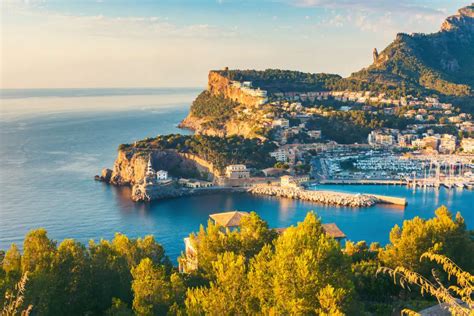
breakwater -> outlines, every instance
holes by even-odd
[[[328,205],[356,207],[370,207],[381,201],[373,195],[359,194],[352,194],[329,191],[322,191],[306,190],[298,188],[287,188],[278,186],[264,185],[255,185],[248,190],[249,193],[257,195],[265,195],[274,196],[307,201]]]

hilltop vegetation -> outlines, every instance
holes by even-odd
[[[222,232],[222,227],[210,223],[190,238],[199,240],[198,257],[199,269],[192,274],[180,274],[170,263],[162,247],[151,236],[135,239],[117,233],[112,241],[91,242],[86,246],[72,239],[65,239],[59,245],[48,237],[44,229],[33,230],[25,237],[22,254],[15,245],[0,256],[0,304],[4,304],[4,293],[12,291],[22,274],[28,273],[29,279],[19,310],[31,305],[34,315],[278,315],[300,314],[309,315],[388,315],[400,308],[418,309],[423,306],[435,305],[437,301],[395,285],[391,277],[376,274],[379,267],[384,266],[393,269],[400,267],[423,275],[434,266],[428,261],[419,261],[420,255],[427,251],[448,256],[469,274],[474,270],[473,256],[474,246],[460,214],[454,217],[445,207],[441,207],[434,218],[427,220],[416,218],[404,222],[402,227],[395,226],[390,234],[390,242],[385,248],[375,243],[369,246],[364,242],[347,242],[345,249],[324,232],[320,221],[314,213],[309,212],[304,221],[287,229],[283,234],[279,235],[254,213],[242,221],[240,230]],[[437,274],[437,281],[447,281],[447,274]]]
[[[274,69],[267,69],[263,71],[253,70],[226,70],[215,71],[232,80],[243,82],[244,81],[251,81],[254,86],[267,91],[270,93],[282,92],[307,91],[314,91],[327,90],[338,81],[342,78],[338,75],[321,73],[317,74],[310,73],[306,73],[298,71]]]
[[[221,95],[214,95],[206,90],[201,92],[193,102],[190,109],[191,115],[198,118],[207,118],[218,121],[222,122],[226,120],[233,114],[233,109],[239,104]]]
[[[276,160],[268,155],[277,147],[271,142],[254,139],[249,139],[238,136],[223,137],[200,135],[189,135],[172,134],[168,135],[161,135],[154,138],[150,138],[136,142],[134,145],[121,145],[119,149],[128,151],[133,150],[142,151],[146,153],[152,150],[163,150],[172,149],[182,153],[188,153],[193,154],[211,163],[219,170],[223,170],[227,165],[236,164],[245,164],[249,167],[253,167],[259,169],[273,166]]]
[[[338,83],[339,87],[353,88],[358,87],[369,87],[373,89],[378,87],[385,86],[389,89],[396,90],[405,90],[410,92],[423,91],[439,93],[445,95],[465,96],[471,94],[474,88],[474,4],[459,10],[458,14],[447,19],[444,23],[441,31],[431,34],[398,34],[395,40],[381,52],[372,65],[367,68],[353,74],[348,78]]]

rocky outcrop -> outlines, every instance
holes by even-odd
[[[404,85],[406,89],[431,94],[435,91],[444,95],[461,96],[461,97],[472,96],[474,89],[474,73],[471,68],[474,63],[474,5],[470,5],[459,10],[457,14],[447,18],[441,27],[441,31],[429,34],[415,33],[411,34],[399,33],[394,41],[376,56],[374,51],[374,61],[370,66],[352,74],[349,78],[344,79],[341,83],[350,87],[356,82],[369,85],[385,92],[388,87],[400,87]]]
[[[252,122],[246,121],[239,121],[235,119],[231,119],[218,128],[210,127],[206,124],[209,121],[206,119],[194,117],[191,113],[179,124],[179,128],[184,128],[192,130],[197,134],[212,136],[216,136],[223,137],[235,135],[241,136],[247,138],[258,138],[264,140],[265,138],[255,133],[255,127]]]
[[[222,95],[227,98],[237,102],[244,105],[251,106],[257,106],[261,104],[266,101],[266,96],[252,95],[251,92],[257,92],[253,89],[246,89],[242,88],[239,84],[235,84],[231,80],[219,73],[214,71],[210,71],[208,78],[208,91],[215,95]]]
[[[139,183],[144,177],[146,170],[149,157],[155,170],[166,170],[175,175],[183,177],[205,178],[211,181],[218,172],[210,163],[193,155],[180,153],[175,150],[146,150],[133,148],[126,150],[119,150],[113,169],[111,173],[107,171],[108,182],[112,184],[121,186],[126,185],[132,186]]]
[[[373,196],[358,194],[350,194],[327,191],[320,191],[306,190],[298,188],[287,188],[278,186],[262,185],[258,185],[249,189],[249,193],[260,195],[267,195],[314,202],[327,205],[331,205],[353,207],[371,207],[379,201]]]
[[[133,186],[132,193],[131,197],[133,201],[138,202],[147,202],[173,198],[177,198],[185,196],[202,195],[222,193],[244,193],[248,189],[242,188],[218,187],[204,188],[199,188],[193,189],[176,187],[172,186],[162,186],[158,185],[148,186],[150,185],[145,186],[138,184]]]
[[[136,183],[138,184],[133,185],[131,199],[136,202],[143,201],[147,202],[148,201],[163,199],[168,198],[173,198],[182,196],[187,195],[189,190],[184,188],[177,188],[172,185],[149,185],[141,183]]]
[[[469,5],[469,6],[462,8],[458,10],[457,14],[449,17],[444,21],[440,30],[449,32],[454,31],[463,31],[474,32],[474,5]]]

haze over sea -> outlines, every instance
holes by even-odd
[[[315,210],[325,223],[334,222],[347,234],[349,240],[387,243],[390,230],[394,225],[416,216],[427,218],[432,217],[436,208],[444,203],[453,212],[460,211],[470,229],[474,229],[474,193],[468,190],[426,189],[414,190],[399,186],[324,186],[323,189],[356,192],[366,192],[407,197],[408,203],[406,209],[380,205],[362,209],[331,207],[293,200],[251,196],[242,194],[221,194],[165,200],[148,204],[131,202],[128,197],[129,189],[111,187],[92,179],[104,167],[112,167],[118,145],[158,134],[189,133],[175,127],[185,116],[193,99],[202,89],[49,89],[45,90],[1,90],[0,141],[0,249],[7,249],[12,242],[21,244],[25,234],[31,229],[45,227],[53,239],[74,238],[87,243],[89,239],[113,238],[114,232],[122,232],[133,238],[152,233],[163,246],[173,262],[183,249],[183,238],[206,222],[209,214],[229,210],[255,211],[273,227],[284,227],[301,221],[309,210]]]

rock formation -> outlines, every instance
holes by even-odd
[[[379,55],[376,47],[375,49],[374,47],[373,52],[373,59],[374,63],[377,62]]]
[[[218,174],[211,164],[193,155],[180,153],[175,150],[163,150],[151,151],[133,149],[119,150],[112,171],[103,170],[102,174],[108,175],[102,180],[118,186],[128,185],[132,186],[138,183],[144,178],[149,157],[158,171],[160,169],[169,171],[179,173],[179,176],[200,177],[206,175],[208,180],[212,180],[214,176]]]

